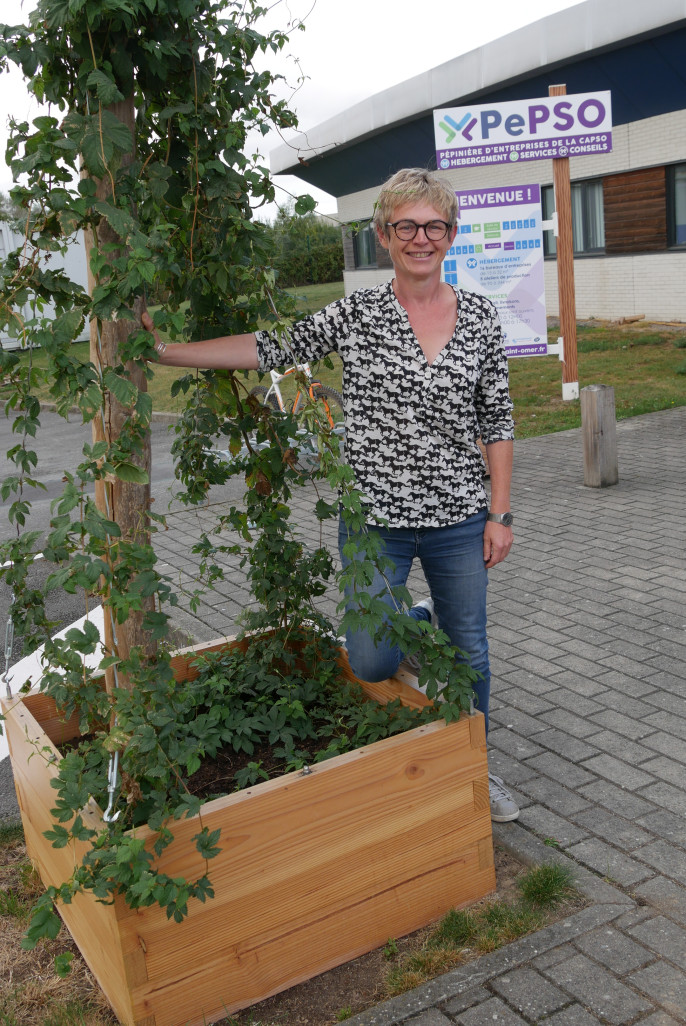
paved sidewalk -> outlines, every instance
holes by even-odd
[[[496,826],[495,837],[526,862],[557,858],[573,865],[580,887],[592,898],[589,907],[563,921],[347,1021],[353,1026],[487,1026],[521,1026],[545,1021],[546,1026],[591,1026],[598,1023],[669,1026],[686,1020],[686,424],[686,407],[618,423],[619,485],[604,489],[584,488],[581,433],[577,430],[517,442],[514,487],[515,545],[508,561],[490,574],[489,599],[493,684],[490,766],[512,786],[523,808],[518,823]],[[229,580],[201,602],[196,613],[179,608],[174,622],[182,637],[199,641],[233,633],[236,617],[249,601],[238,563],[228,564]],[[190,587],[197,562],[188,550],[212,510],[188,511],[175,507],[168,517],[169,528],[155,543],[171,575]],[[306,541],[319,540],[313,485],[298,498],[298,521]],[[414,573],[409,584],[417,599],[425,593],[420,573]],[[333,614],[337,597],[327,594],[322,603]],[[326,523],[324,538],[333,544],[334,524]]]

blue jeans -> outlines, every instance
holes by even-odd
[[[372,584],[366,589],[372,597],[380,597],[394,611],[396,606],[387,586],[405,585],[415,556],[419,558],[430,592],[439,626],[456,646],[468,656],[470,665],[482,676],[474,686],[476,708],[485,715],[487,730],[490,678],[486,621],[487,572],[483,555],[483,535],[487,514],[484,510],[455,525],[435,528],[381,528],[369,525],[369,531],[377,534],[383,542],[383,553],[394,565],[382,574],[377,571]],[[363,680],[378,681],[393,676],[405,656],[401,648],[377,640],[364,630],[347,632],[346,641],[350,665],[354,673]],[[341,520],[339,527],[339,546],[344,567],[350,563],[341,550],[352,534]],[[408,614],[418,620],[430,618],[427,610],[414,607]],[[348,594],[348,604],[354,606],[354,597]]]

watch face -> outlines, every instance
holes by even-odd
[[[510,512],[503,514],[502,521],[503,525],[508,526],[512,526],[514,518],[512,513]]]

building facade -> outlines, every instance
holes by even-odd
[[[308,133],[307,166],[299,176],[337,196],[339,219],[355,228],[344,230],[346,292],[387,280],[392,274],[387,252],[378,245],[368,224],[380,184],[400,166],[435,167],[432,109],[547,96],[550,85],[565,83],[568,94],[611,89],[613,110],[613,151],[570,158],[577,317],[617,318],[638,315],[658,321],[686,321],[686,0],[657,0],[650,6],[631,0],[588,0],[378,95]],[[554,211],[552,160],[534,160],[524,163],[478,166],[440,172],[458,190],[539,183],[542,187],[544,218]],[[546,233],[546,312],[557,314],[557,278],[554,237]],[[294,166],[282,166],[294,150],[282,147],[272,155],[273,170],[299,174]]]

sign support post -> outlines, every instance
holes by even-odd
[[[554,157],[552,161],[555,204],[558,219],[557,260],[560,330],[562,341],[562,400],[579,399],[575,294],[571,194],[569,157]],[[566,85],[550,85],[549,96],[566,95]]]

